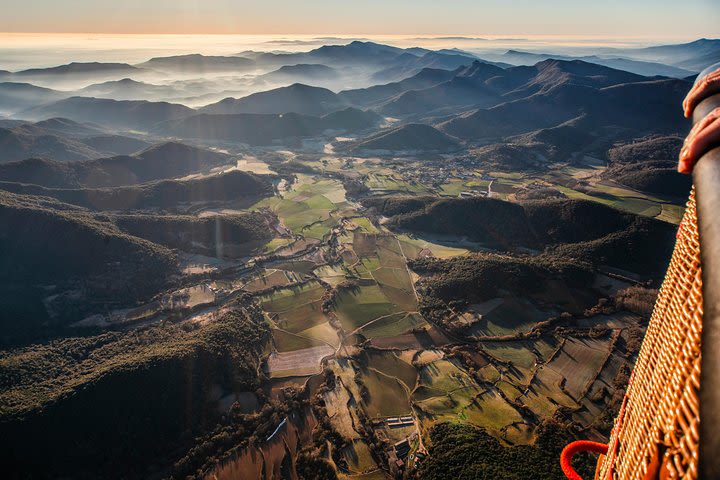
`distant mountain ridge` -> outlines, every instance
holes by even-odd
[[[427,88],[451,79],[458,71],[453,71],[441,69],[425,68],[413,76],[397,82],[372,86],[367,88],[347,90],[342,91],[337,94],[348,102],[352,104],[364,106],[372,106],[408,90],[413,90]]]
[[[271,145],[272,143],[318,136],[327,130],[351,132],[358,132],[377,126],[382,118],[375,112],[366,112],[353,108],[347,108],[342,110],[330,113],[321,117],[294,113],[274,114],[254,114],[250,113],[232,114],[200,114],[177,120],[163,123],[156,126],[156,133],[192,138],[238,141],[252,145]]]
[[[125,78],[118,80],[114,80],[90,85],[74,92],[75,96],[99,97],[108,98],[116,100],[142,100],[148,97],[168,97],[179,96],[180,92],[175,88],[168,86],[151,84],[134,80],[130,78]]]
[[[124,72],[135,72],[140,69],[126,63],[81,62],[72,62],[68,64],[52,67],[27,69],[12,73],[12,75],[23,76],[56,75],[82,75],[91,73]]]
[[[11,113],[40,104],[56,101],[66,96],[63,93],[52,89],[36,86],[29,83],[7,82],[2,82],[0,85],[0,111]]]
[[[285,65],[275,70],[260,76],[258,80],[271,81],[281,81],[289,79],[300,79],[298,78],[321,80],[327,80],[339,77],[339,74],[337,70],[324,64],[297,64],[293,65]]]
[[[568,56],[559,54],[524,52],[525,51],[509,50],[503,54],[503,58],[507,58],[507,62],[517,65],[533,65],[538,62],[550,59],[563,60],[579,60],[629,72],[645,76],[665,76],[677,78],[683,78],[694,74],[693,71],[656,62],[643,61],[620,57],[610,58],[596,55],[588,56]]]
[[[177,70],[189,70],[201,72],[216,71],[241,71],[251,69],[255,67],[255,62],[250,59],[234,56],[208,56],[200,54],[187,54],[167,57],[156,57],[149,60],[138,65],[138,67]]]
[[[702,38],[691,42],[680,44],[654,46],[638,49],[634,49],[624,50],[628,54],[645,59],[659,61],[698,72],[711,65],[720,61],[720,39],[712,39]]]
[[[86,97],[71,97],[66,99],[32,108],[18,113],[17,118],[40,120],[56,117],[63,117],[82,122],[90,122],[118,128],[136,129],[138,127],[146,127],[160,122],[191,115],[196,111],[183,105],[164,102],[160,102],[102,99]]]
[[[308,115],[320,115],[332,112],[348,106],[344,100],[329,89],[296,83],[291,85],[253,94],[239,99],[228,98],[197,110],[201,113],[214,114],[236,114],[243,113],[266,114],[298,113]]]

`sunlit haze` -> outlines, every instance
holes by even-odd
[[[300,34],[368,34],[484,35],[525,34],[632,36],[651,36],[658,40],[674,37],[707,36],[719,33],[720,12],[716,0],[648,0],[626,1],[621,0],[591,1],[556,0],[544,1],[522,0],[509,2],[480,0],[390,0],[341,1],[331,0],[270,0],[261,2],[226,0],[126,0],[122,2],[98,0],[5,0],[0,21],[0,31],[15,32],[168,33]]]

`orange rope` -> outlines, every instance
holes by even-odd
[[[582,478],[575,470],[572,466],[572,458],[578,453],[587,451],[602,454],[607,454],[608,450],[608,445],[596,442],[584,440],[574,441],[566,446],[561,453],[560,458],[560,462],[562,470],[568,480],[583,480]]]

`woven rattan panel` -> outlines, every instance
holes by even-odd
[[[700,342],[702,319],[702,298],[699,242],[694,192],[692,191],[678,234],[677,242],[648,327],[629,385],[625,404],[615,423],[608,453],[599,467],[598,479],[642,479],[651,466],[661,462],[672,478],[697,479],[699,408],[698,399],[700,364]]]

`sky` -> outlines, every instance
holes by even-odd
[[[654,39],[720,37],[720,1],[714,0],[409,0],[156,0],[0,0],[0,32],[150,34],[173,33],[196,34],[338,34],[390,35],[586,35],[656,38]]]

